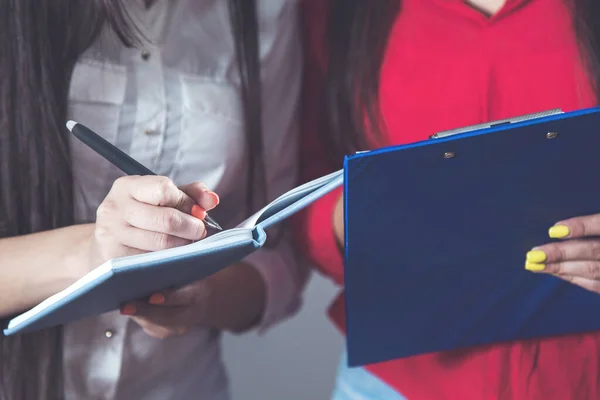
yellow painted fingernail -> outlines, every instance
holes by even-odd
[[[537,272],[544,271],[545,269],[545,264],[535,263],[531,262],[527,262],[525,266],[525,269],[530,271]]]
[[[550,238],[564,238],[568,236],[569,236],[570,232],[569,228],[567,226],[561,225],[557,225],[552,227],[549,229],[549,234]]]
[[[547,256],[545,252],[540,250],[532,250],[527,253],[526,258],[527,262],[532,263],[543,263],[547,260]]]

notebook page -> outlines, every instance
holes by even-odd
[[[113,270],[116,270],[140,263],[145,263],[169,259],[219,246],[224,246],[235,243],[252,236],[252,232],[248,229],[233,228],[216,233],[204,239],[187,245],[160,251],[140,254],[121,258],[113,260]]]
[[[267,229],[271,226],[274,225],[296,213],[343,184],[344,178],[343,174],[340,173],[331,180],[320,186],[314,188],[310,191],[301,195],[288,197],[283,201],[265,212],[257,223],[257,226],[261,226],[263,229]]]
[[[236,227],[238,228],[253,229],[258,222],[265,219],[298,200],[300,198],[304,197],[322,187],[328,183],[334,180],[339,176],[343,174],[343,169],[316,179],[299,186],[283,194],[263,208],[245,220]]]

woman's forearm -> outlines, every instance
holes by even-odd
[[[89,271],[88,252],[88,240],[93,230],[93,224],[84,224],[11,238],[0,239],[0,317],[4,317],[27,309],[68,286]]]

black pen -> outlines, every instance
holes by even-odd
[[[127,175],[156,175],[156,174],[110,143],[87,127],[74,121],[68,121],[66,125],[70,132],[77,138],[97,153],[113,164]],[[221,226],[207,214],[204,221],[207,226],[218,230],[222,230]]]

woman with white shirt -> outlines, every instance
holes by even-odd
[[[294,0],[93,0],[0,0],[0,279],[0,316],[7,319],[67,286],[106,259],[185,244],[203,237],[206,230],[200,219],[191,216],[191,206],[198,204],[226,228],[240,222],[250,213],[296,184],[296,109],[300,78],[299,42],[297,38],[296,7]],[[260,331],[294,313],[308,272],[297,263],[284,231],[276,242],[235,265],[180,290],[157,293],[147,301],[124,305],[121,310],[33,334],[0,338],[0,399],[199,399],[228,400],[227,381],[220,355],[219,331],[241,332],[257,326]],[[118,170],[70,136],[64,125],[69,118],[83,123],[157,173],[157,177],[123,177]]]

